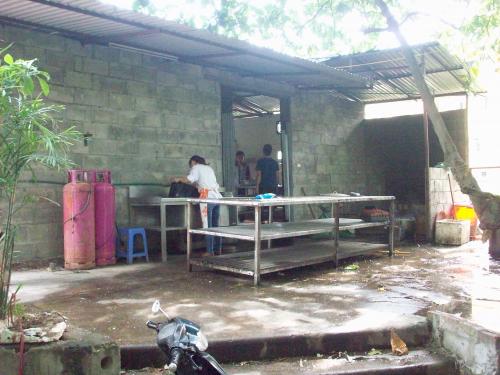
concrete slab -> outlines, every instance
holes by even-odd
[[[56,374],[103,375],[114,375],[120,372],[120,350],[117,344],[102,336],[81,329],[73,328],[66,331],[62,339],[56,342],[41,344],[27,344],[24,353],[24,368],[22,374],[27,375],[52,375]],[[18,345],[0,345],[0,374],[5,375],[19,375],[19,365],[20,361]]]
[[[371,356],[364,354],[349,353],[348,357],[342,356],[338,359],[338,354],[326,356],[287,358],[278,360],[257,362],[244,362],[228,364],[223,364],[224,371],[232,375],[297,375],[301,374],[314,375],[385,375],[389,374],[394,375],[402,374],[407,375],[451,375],[458,374],[452,361],[439,354],[432,353],[426,350],[413,350],[407,356],[399,357],[389,353]],[[162,370],[151,368],[146,368],[141,370],[127,370],[124,375],[160,375]]]
[[[121,344],[154,344],[154,333],[143,325],[147,319],[162,317],[151,315],[150,306],[155,299],[159,298],[169,314],[182,316],[200,323],[210,340],[222,340],[294,335],[309,335],[407,327],[414,324],[425,322],[427,310],[435,309],[458,314],[500,333],[500,323],[496,317],[500,307],[500,263],[489,259],[487,247],[476,242],[457,248],[436,248],[425,246],[402,247],[395,257],[389,258],[383,255],[346,260],[337,270],[328,264],[280,273],[263,278],[262,286],[254,288],[251,279],[200,269],[187,273],[184,256],[170,256],[167,264],[155,263],[148,264],[120,265],[80,272],[38,270],[13,273],[13,284],[23,284],[19,297],[31,308],[58,311],[67,316],[72,324],[107,335]],[[356,262],[360,266],[357,271],[344,271],[344,266]],[[306,241],[303,246],[315,246]]]

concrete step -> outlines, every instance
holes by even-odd
[[[351,375],[459,375],[455,366],[454,361],[439,353],[434,353],[425,349],[417,349],[409,352],[406,356],[398,357],[389,352],[372,356],[352,354],[348,358],[320,357],[286,358],[269,361],[245,362],[228,364],[223,362],[222,366],[229,375]],[[145,368],[138,370],[129,370],[122,372],[122,375],[162,375],[161,369],[153,368]]]
[[[214,356],[218,361],[227,363],[232,362],[270,360],[280,358],[314,356],[319,353],[326,355],[333,352],[368,352],[371,348],[384,349],[390,348],[390,330],[368,330],[364,330],[328,333],[317,335],[295,335],[260,337],[230,340],[224,340],[210,341],[208,352]],[[121,347],[121,361],[123,369],[139,369],[147,367],[161,367],[165,362],[164,354],[154,345],[130,345]],[[405,326],[400,326],[397,330],[398,335],[403,339],[409,348],[424,347],[429,343],[430,333],[428,322],[424,322]]]
[[[438,353],[433,353],[424,349],[410,351],[408,355],[400,357],[396,356],[389,352],[383,354],[370,356],[364,355],[350,355],[348,359],[344,358],[324,357],[293,358],[277,359],[272,361],[252,362],[247,362],[232,364],[224,364],[224,368],[230,375],[280,375],[284,374],[291,375],[414,375],[458,375],[454,361]]]

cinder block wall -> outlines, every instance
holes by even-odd
[[[429,194],[430,192],[429,200],[431,219],[434,222],[439,214],[443,213],[447,215],[450,214],[453,202],[456,204],[467,205],[471,204],[469,196],[462,193],[460,187],[452,174],[447,169],[430,167],[429,170],[429,181],[430,187]]]
[[[122,223],[127,221],[126,185],[133,183],[166,183],[170,176],[186,174],[188,168],[187,159],[194,153],[206,156],[221,180],[220,87],[216,82],[205,80],[199,66],[178,63],[116,49],[95,45],[82,45],[77,41],[54,35],[12,27],[0,27],[0,38],[2,46],[15,43],[10,52],[15,58],[38,59],[40,67],[51,74],[51,93],[49,98],[52,102],[65,105],[67,109],[59,114],[64,126],[74,125],[83,133],[88,132],[94,134],[86,148],[81,141],[72,151],[72,159],[83,168],[111,168],[117,189],[117,220]],[[62,209],[42,198],[34,205],[24,208],[18,215],[19,230],[16,247],[16,260],[44,259],[62,256]],[[62,185],[65,181],[65,172],[49,171],[39,169],[37,175],[41,182],[36,184],[22,184],[21,188],[27,193],[61,202]]]
[[[367,137],[361,123],[363,119],[363,105],[359,103],[346,101],[323,92],[304,92],[293,97],[291,106],[292,122],[293,177],[294,195],[302,196],[301,188],[305,189],[308,196],[336,191],[340,193],[358,192],[364,194],[384,194],[384,177],[377,159],[367,153],[366,148]],[[298,207],[295,213],[297,218],[308,217],[309,213],[304,207]]]

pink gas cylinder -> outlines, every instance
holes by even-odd
[[[116,243],[115,210],[115,189],[111,182],[111,172],[108,170],[97,170],[92,178],[94,187],[95,211],[95,234],[96,256],[96,263],[98,266],[114,264],[116,263],[115,253]]]
[[[64,241],[64,252],[65,268],[70,269],[87,269],[95,267],[95,229],[94,190],[87,171],[83,170],[70,170],[68,173],[68,182],[63,189],[63,219]]]

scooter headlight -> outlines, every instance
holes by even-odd
[[[202,351],[206,351],[208,347],[208,341],[206,337],[201,330],[199,330],[193,343],[197,348],[198,350]]]

